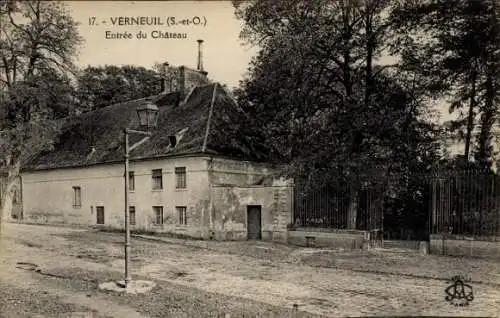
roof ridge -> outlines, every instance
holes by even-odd
[[[159,156],[168,156],[192,154],[196,153],[200,155],[224,155],[241,158],[257,158],[238,132],[237,122],[241,116],[235,103],[231,100],[227,89],[217,81],[209,84],[197,86],[193,94],[188,100],[188,107],[160,107],[159,122],[149,142],[140,147],[131,158],[155,158]],[[147,97],[123,102],[113,104],[85,114],[61,121],[62,126],[55,131],[52,149],[36,155],[23,164],[23,169],[28,170],[48,169],[119,162],[123,155],[119,148],[122,142],[120,135],[124,126],[137,124],[133,115],[134,107]],[[184,128],[189,129],[175,147],[168,148],[170,140],[168,136],[176,134]],[[97,151],[92,156],[88,156],[90,147],[95,145]],[[163,94],[158,94],[157,98],[163,99]],[[224,130],[229,133],[225,135]]]
[[[145,100],[157,97],[161,95],[162,94],[157,94],[148,96],[145,97],[132,99],[119,102],[111,104],[101,107],[95,109],[87,112],[81,113],[83,114],[87,114],[94,113],[100,110],[105,109],[111,108],[111,107],[134,102]]]
[[[248,118],[248,115],[228,92],[225,87],[220,84],[216,82],[215,84],[219,86],[217,92],[214,96],[218,99],[216,104],[214,97],[211,107],[209,116],[211,123],[214,119],[212,113],[218,110],[214,109],[219,106],[218,102],[227,103],[230,108],[230,111],[233,111],[242,116],[246,119]],[[204,140],[204,144],[203,153],[207,153],[211,151],[217,154],[217,151],[210,148],[209,138],[213,138],[211,130],[207,122],[207,132]],[[252,145],[247,144],[247,139],[243,141],[246,147],[249,147],[250,151],[254,152],[255,150]]]
[[[208,83],[208,84],[193,86],[196,88],[204,88],[215,85],[220,85],[216,82],[212,83]]]
[[[214,88],[213,90],[211,102],[209,114],[207,121],[206,130],[202,147],[202,152],[206,152],[207,142],[210,130],[210,124],[212,119],[214,103],[215,103],[215,99],[217,87],[218,83],[214,83]]]

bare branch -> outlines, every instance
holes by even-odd
[[[34,41],[34,39],[31,33],[25,29],[23,28],[15,22],[11,12],[9,10],[8,14],[11,24],[17,29],[21,31],[27,35],[30,39],[30,40]]]

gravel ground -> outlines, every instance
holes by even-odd
[[[48,317],[68,317],[76,311],[100,313],[91,317],[221,317],[229,314],[233,317],[290,317],[292,304],[297,303],[300,309],[308,312],[298,316],[306,317],[382,315],[387,316],[441,315],[450,316],[500,316],[500,293],[497,284],[500,268],[490,261],[374,251],[364,252],[341,252],[307,249],[263,242],[220,242],[173,239],[166,238],[164,243],[133,239],[131,267],[134,279],[155,280],[157,287],[145,295],[123,295],[98,291],[97,285],[105,281],[121,279],[123,270],[123,234],[40,226],[9,225],[1,235],[0,282],[9,286],[2,289],[6,298],[18,298],[16,289],[33,291],[36,295],[47,292],[38,298],[53,297],[40,305]],[[474,282],[475,299],[469,308],[454,308],[444,300],[444,292],[451,274],[471,276]],[[36,310],[26,297],[26,312],[3,305],[1,312],[9,313],[8,317],[36,317]],[[14,264],[19,261],[36,263],[40,272],[17,269]],[[68,309],[58,310],[55,304],[76,305]]]
[[[99,315],[98,312],[87,307],[65,302],[58,297],[49,295],[48,292],[34,286],[29,290],[13,287],[3,283],[0,280],[0,318],[7,318],[29,317],[64,318],[88,317],[97,318],[109,318],[110,316]]]
[[[31,290],[15,288],[10,285],[0,283],[0,318],[35,317],[65,317],[106,318],[114,316],[99,315],[97,310],[86,307],[68,303],[56,296],[50,296],[51,291],[58,290],[63,290],[67,293],[82,293],[91,301],[98,300],[125,306],[133,309],[145,317],[190,317],[194,318],[211,317],[224,317],[228,314],[232,317],[292,317],[292,309],[276,307],[250,300],[236,297],[226,297],[213,293],[209,293],[179,285],[162,282],[157,282],[157,286],[150,292],[146,294],[133,295],[110,292],[103,292],[98,289],[98,284],[105,281],[122,279],[121,273],[106,271],[91,271],[81,268],[53,268],[49,270],[29,271],[29,276],[33,281]],[[322,317],[298,311],[298,317]],[[148,278],[135,276],[135,280]]]
[[[472,282],[493,285],[500,287],[500,267],[495,260],[435,255],[427,255],[423,256],[412,252],[407,253],[399,251],[393,252],[385,250],[339,251],[328,249],[321,249],[303,248],[268,242],[222,242],[183,240],[158,236],[143,236],[149,240],[161,240],[164,244],[185,246],[194,249],[198,248],[223,253],[256,258],[272,262],[283,262],[316,267],[342,269],[358,272],[386,274],[443,280],[447,280],[456,275],[461,275],[469,278]]]
[[[227,313],[234,317],[290,317],[292,313],[291,308],[281,308],[237,297],[227,297],[217,294],[204,292],[196,289],[174,284],[162,282],[156,282],[157,286],[150,292],[146,294],[132,295],[99,291],[97,287],[98,282],[123,279],[119,272],[89,271],[84,269],[56,268],[50,270],[45,274],[62,276],[67,278],[54,280],[40,277],[40,282],[53,288],[61,288],[78,292],[85,292],[90,298],[97,298],[132,307],[138,312],[149,317],[224,317]],[[319,316],[302,314],[302,317],[321,317]],[[148,279],[145,277],[135,276],[134,279]]]
[[[301,259],[302,262],[311,266],[327,268],[348,269],[357,272],[387,274],[419,278],[425,278],[441,280],[447,280],[456,275],[460,275],[470,280],[470,282],[490,285],[500,289],[500,268],[495,261],[457,257],[449,257],[430,255],[422,256],[418,254],[396,252],[376,251],[368,251],[370,252],[348,253],[341,253],[329,252],[305,255]]]

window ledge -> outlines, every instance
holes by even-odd
[[[180,191],[180,192],[189,190],[186,188],[175,188],[175,191]]]
[[[155,192],[161,192],[164,190],[162,189],[153,189],[150,191]]]
[[[73,205],[73,209],[80,209],[83,207],[80,205]]]

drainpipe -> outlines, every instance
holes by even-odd
[[[209,196],[209,234],[210,238],[212,236],[213,226],[213,221],[212,216],[214,211],[213,196],[212,172],[213,163],[213,159],[211,156],[208,162],[208,167],[207,171],[208,171],[209,191],[210,191]]]

